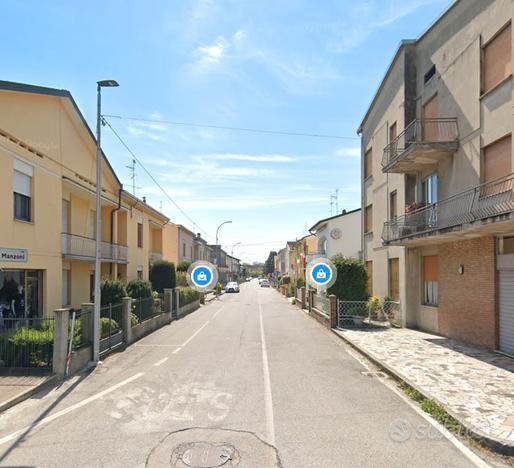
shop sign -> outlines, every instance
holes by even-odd
[[[28,256],[28,249],[18,249],[0,248],[0,262],[27,262]]]

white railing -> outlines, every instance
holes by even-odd
[[[94,238],[91,238],[74,234],[66,233],[61,233],[61,246],[63,255],[69,257],[73,257],[89,259],[94,259],[95,257],[96,242]],[[128,248],[129,247],[117,244],[113,244],[103,241],[101,243],[101,259],[104,261],[125,263],[128,259]]]
[[[330,314],[330,301],[328,297],[322,295],[316,294],[312,294],[313,302],[314,303],[310,306],[312,307],[323,314],[329,316]]]

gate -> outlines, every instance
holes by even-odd
[[[122,312],[123,304],[110,304],[101,308],[100,315],[100,354],[105,355],[123,344],[123,335],[121,327],[122,325]]]
[[[401,327],[401,308],[399,302],[391,301],[382,301],[379,303],[370,305],[369,301],[344,301],[338,299],[337,303],[338,325],[339,328],[351,328],[367,326],[367,327],[375,325],[380,326],[390,326]]]
[[[0,374],[5,375],[51,373],[53,361],[54,318],[4,318],[0,313]]]

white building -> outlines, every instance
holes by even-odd
[[[325,255],[330,258],[338,254],[348,257],[357,258],[361,258],[361,208],[346,212],[346,209],[340,214],[320,220],[308,230],[315,235],[318,240],[317,255]]]

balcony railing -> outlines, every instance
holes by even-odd
[[[400,162],[404,160],[415,152],[416,147],[421,148],[424,154],[431,151],[443,151],[452,152],[456,150],[458,146],[458,127],[456,118],[438,118],[436,119],[425,119],[412,121],[390,144],[385,147],[382,160],[383,171],[387,172]]]
[[[154,263],[163,259],[163,257],[162,253],[151,251],[149,254],[149,259],[150,263]]]
[[[514,211],[514,173],[502,178],[482,184],[474,188],[415,210],[385,223],[383,228],[382,239],[386,243],[415,237],[443,229],[451,228],[476,221],[509,213]]]
[[[95,257],[95,248],[96,244],[95,239],[78,235],[67,233],[61,233],[62,247],[62,254],[66,257],[89,260],[93,260]],[[105,262],[127,263],[128,259],[128,248],[129,247],[117,244],[113,244],[103,241],[101,243],[101,260]]]

